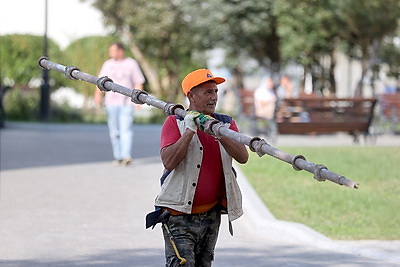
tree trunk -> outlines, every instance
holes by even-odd
[[[367,70],[366,65],[366,60],[364,52],[363,53],[361,60],[361,75],[360,79],[357,84],[354,93],[354,97],[361,97],[363,94],[363,81]]]
[[[235,111],[238,113],[236,114],[241,114],[243,110],[242,111],[243,108],[241,104],[241,90],[245,90],[244,86],[243,77],[243,72],[241,68],[239,67],[235,67],[233,70],[233,78],[234,76],[233,83],[233,87],[237,101],[236,100],[236,105],[237,109]]]
[[[162,88],[163,94],[166,98],[167,102],[174,102],[178,100],[177,97],[180,87],[177,74],[170,70],[168,70],[168,74],[163,77],[162,80]]]
[[[368,44],[363,47],[362,48],[362,57],[361,61],[362,71],[361,77],[357,85],[354,96],[358,97],[362,97],[364,92],[363,87],[363,81],[368,71],[373,69],[373,68],[376,64],[377,59],[380,46],[380,40],[376,39],[372,41],[371,45]],[[370,46],[371,50],[370,56],[368,56],[368,49]]]
[[[335,76],[334,69],[335,71],[336,61],[335,52],[333,49],[330,56],[329,79],[330,87],[330,89],[331,94],[334,96],[336,95],[336,85]]]
[[[158,79],[157,70],[151,66],[151,65],[147,60],[142,52],[133,39],[132,35],[129,31],[125,31],[124,33],[127,37],[129,41],[129,47],[134,57],[136,58],[140,65],[149,84],[151,92],[156,96],[159,97],[161,94],[161,87],[160,83]]]

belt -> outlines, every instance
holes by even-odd
[[[172,216],[183,215],[189,215],[203,217],[209,214],[217,209],[218,205],[216,205],[209,210],[205,212],[197,213],[193,213],[191,214],[185,213],[168,208],[162,209],[164,210],[168,210]]]

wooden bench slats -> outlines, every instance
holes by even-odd
[[[374,98],[341,98],[329,97],[301,96],[298,98],[292,98],[284,99],[278,102],[278,106],[275,113],[275,119],[279,134],[316,134],[321,133],[325,134],[339,132],[347,132],[354,135],[360,133],[368,134],[368,130],[372,119],[374,107],[378,99]],[[250,118],[254,118],[254,100],[253,91],[242,90],[241,94],[242,112]]]
[[[278,124],[280,134],[321,134],[321,133],[325,134],[339,132],[347,132],[352,133],[363,132],[368,126],[368,122],[334,122],[336,123],[328,122],[284,122]]]

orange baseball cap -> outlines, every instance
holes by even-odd
[[[205,82],[210,81],[214,81],[218,84],[225,82],[225,79],[221,77],[214,77],[212,73],[209,70],[205,69],[199,69],[190,73],[183,79],[182,84],[182,88],[185,95],[194,87]]]

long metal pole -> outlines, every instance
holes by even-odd
[[[225,136],[230,138],[249,147],[251,151],[256,152],[260,157],[267,154],[290,164],[296,170],[304,170],[314,174],[314,178],[319,181],[323,181],[328,180],[332,182],[352,188],[358,188],[358,183],[352,181],[341,175],[335,173],[329,170],[325,166],[309,162],[301,155],[291,155],[275,148],[268,144],[265,140],[258,137],[252,137],[233,131],[217,120],[210,120],[205,121],[205,131],[212,134]],[[77,67],[71,66],[66,66],[49,61],[46,57],[41,57],[38,62],[39,66],[44,69],[54,70],[61,73],[65,73],[66,78],[83,81],[97,85],[100,90],[105,91],[113,91],[131,97],[131,101],[137,104],[146,104],[163,110],[166,115],[177,115],[183,118],[187,113],[182,106],[178,104],[168,103],[157,99],[149,95],[145,91],[127,88],[123,86],[114,83],[107,76],[101,77],[97,77],[80,71]]]

